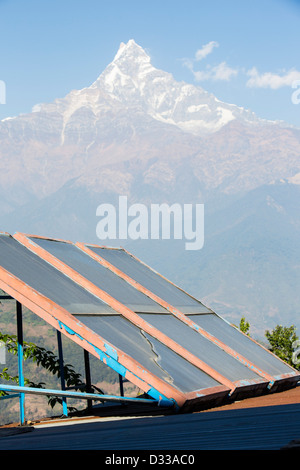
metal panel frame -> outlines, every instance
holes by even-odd
[[[12,236],[6,232],[0,232],[0,235],[10,237],[44,261],[72,280],[76,284],[108,305],[118,314],[126,319],[138,328],[144,331],[181,357],[216,381],[221,385],[185,393],[180,391],[143,367],[139,362],[86,326],[77,318],[67,310],[36,290],[8,271],[0,265],[0,288],[17,301],[25,306],[55,328],[83,348],[87,353],[91,353],[117,372],[123,377],[138,387],[159,403],[163,403],[176,409],[184,407],[191,403],[214,401],[235,397],[242,393],[261,391],[271,387],[274,391],[280,381],[295,382],[299,380],[299,372],[291,368],[291,373],[274,377],[201,327],[179,309],[170,304],[90,249],[92,247],[123,251],[167,282],[198,302],[200,301],[190,295],[123,248],[114,248],[82,243],[75,243],[61,239],[25,234],[18,232]],[[201,335],[245,366],[252,370],[258,377],[252,380],[246,379],[231,381],[201,359],[153,326],[132,310],[87,279],[58,258],[34,242],[34,238],[70,244],[83,252],[104,267],[167,310],[171,314],[184,324]],[[267,351],[273,354],[248,336],[246,337]],[[208,309],[207,314],[215,314],[212,310]],[[19,388],[21,398],[24,392]],[[274,355],[276,359],[282,362],[278,357]]]
[[[34,235],[26,235],[21,233],[17,233],[13,237],[30,250],[59,270],[91,293],[98,297],[136,326],[149,334],[173,351],[217,381],[229,388],[231,394],[242,384],[231,381],[208,365],[200,359],[144,320],[140,316],[130,309],[96,286],[60,260],[40,246],[33,242]],[[39,236],[38,238],[48,240],[57,241],[57,240]],[[68,241],[67,243],[73,243]]]
[[[193,321],[177,308],[165,301],[135,280],[123,272],[111,263],[94,252],[88,247],[98,248],[108,250],[121,250],[164,280],[195,300],[197,299],[172,282],[124,248],[109,247],[93,244],[89,244],[79,242],[75,244],[86,253],[103,265],[121,277],[134,287],[150,297],[165,308],[177,318],[189,326],[203,336],[211,341],[239,361],[244,365],[255,372],[269,382],[268,388],[276,388],[281,380],[299,381],[299,373],[291,368],[291,372],[275,376],[268,373],[251,361],[220,340]],[[287,365],[281,359],[252,338],[247,335],[247,338],[273,356],[279,361]],[[224,321],[226,321],[210,309],[211,314],[217,315]],[[246,336],[242,331],[239,332],[243,335]]]
[[[89,245],[81,243],[75,244],[86,253],[101,264],[117,274],[141,292],[150,297],[166,309],[178,319],[209,340],[247,367],[255,372],[269,382],[269,388],[273,385],[275,380],[271,375],[264,371],[242,355],[238,353],[194,322],[177,308],[173,306],[130,277],[112,264],[88,248]],[[121,249],[125,252],[146,266],[146,267],[154,272],[183,292],[186,293],[183,289],[181,289],[155,271],[150,267],[143,263],[125,249]],[[210,309],[211,314],[215,313]],[[97,247],[97,245],[93,245],[92,246]]]
[[[143,367],[139,362],[132,358],[97,334],[92,331],[65,309],[28,285],[8,271],[0,266],[0,288],[23,305],[42,318],[48,323],[61,332],[80,346],[98,358],[125,378],[153,398],[160,402],[172,404],[176,408],[181,408],[187,401],[196,400],[197,402],[204,401],[208,398],[223,399],[229,395],[231,388],[221,383],[215,387],[198,390],[185,394],[165,382]],[[61,268],[58,269],[62,272]]]
[[[62,345],[61,336],[61,332],[57,330],[57,335],[59,354],[59,360],[61,383],[61,390],[44,389],[33,387],[24,387],[23,360],[23,329],[22,304],[16,301],[17,333],[17,349],[19,386],[0,384],[0,390],[9,394],[0,397],[0,400],[15,398],[19,398],[19,407],[20,425],[23,426],[26,424],[25,413],[25,394],[52,395],[62,398],[63,416],[68,417],[67,401],[67,397],[76,399],[87,400],[88,409],[92,409],[92,401],[125,403],[130,404],[134,403],[143,404],[154,404],[168,408],[174,406],[173,401],[161,399],[163,400],[135,397],[125,397],[122,389],[120,385],[121,396],[118,396],[93,393],[90,387],[91,383],[90,381],[89,370],[88,352],[84,350],[85,367],[86,375],[86,381],[88,388],[87,392],[72,392],[65,388]],[[15,300],[9,295],[0,295],[0,300],[5,299]]]
[[[103,339],[100,335],[96,334],[72,316],[69,312],[41,294],[10,273],[0,266],[0,288],[23,305],[43,319],[52,326],[73,341],[119,373],[146,393],[154,398],[154,399],[172,401],[175,405],[182,406],[186,400],[185,396],[179,391],[152,374],[143,367],[135,360]]]
[[[231,389],[230,394],[237,394],[241,388],[246,392],[246,387],[251,388],[262,388],[266,387],[271,388],[276,384],[275,388],[282,379],[298,380],[298,373],[291,370],[291,374],[284,374],[279,377],[274,377],[263,370],[247,358],[237,352],[199,326],[178,309],[154,294],[149,290],[135,281],[91,250],[87,246],[99,248],[105,248],[97,245],[90,245],[79,243],[74,244],[69,241],[64,241],[57,239],[18,233],[13,236],[20,242],[40,256],[43,257],[54,266],[61,269],[71,277],[77,282],[79,276],[83,286],[106,302],[130,321],[147,332],[185,358],[197,367],[199,367],[210,376]],[[165,308],[177,318],[195,331],[200,334],[240,362],[245,366],[256,373],[262,380],[257,379],[247,380],[230,381],[225,377],[194,355],[176,343],[144,320],[137,314],[88,281],[71,268],[33,241],[34,238],[42,239],[51,241],[68,243],[74,245],[105,267],[110,270],[140,291]],[[125,253],[130,256],[160,277],[187,295],[198,301],[198,300],[188,294],[182,289],[170,281],[123,248],[122,249]],[[118,250],[118,248],[107,248],[109,249]]]

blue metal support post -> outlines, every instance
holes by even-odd
[[[19,382],[19,386],[24,387],[23,361],[23,336],[22,313],[22,306],[17,300],[16,302],[17,324],[17,330],[18,352],[18,366]],[[21,392],[19,397],[20,411],[20,421],[21,425],[25,425],[25,394]]]

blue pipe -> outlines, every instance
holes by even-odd
[[[109,395],[79,392],[65,391],[62,390],[44,389],[39,388],[22,386],[8,385],[0,384],[0,390],[8,392],[16,392],[37,394],[48,395],[52,395],[65,397],[87,399],[104,401],[127,402],[150,404],[159,404],[159,403],[159,400],[133,397],[128,397]],[[170,400],[164,399],[160,404],[167,407],[174,407],[174,402]]]

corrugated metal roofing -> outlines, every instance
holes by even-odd
[[[215,411],[207,412],[133,418],[132,416],[119,419],[115,417],[93,419],[67,420],[39,423],[30,432],[14,435],[7,429],[0,433],[0,450],[102,450],[106,452],[97,455],[98,463],[113,463],[113,458],[119,465],[124,455],[124,465],[129,464],[128,457],[140,458],[138,467],[143,468],[146,462],[158,465],[183,463],[189,468],[189,463],[199,467],[203,462],[203,453],[196,451],[207,450],[278,450],[286,448],[291,441],[298,440],[298,446],[294,449],[299,451],[300,421],[300,404]],[[255,459],[262,456],[254,454]],[[250,454],[245,455],[248,461]],[[268,452],[268,463],[271,456]]]
[[[0,287],[6,292],[67,336],[140,388],[152,398],[175,404],[175,408],[190,407],[200,404],[217,403],[230,397],[252,395],[295,385],[299,379],[299,373],[225,321],[197,300],[147,266],[124,249],[115,249],[46,238],[18,233],[13,236],[6,233],[0,233]]]

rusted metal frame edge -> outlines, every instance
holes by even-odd
[[[206,306],[195,297],[188,293],[182,288],[177,285],[173,282],[151,267],[130,252],[124,248],[121,249],[127,254],[133,258],[138,262],[146,267],[151,271],[160,277],[167,282],[172,285],[185,294],[208,309],[210,313],[214,313],[214,311],[208,307]]]
[[[109,250],[121,251],[125,251],[124,247],[120,246],[118,247],[114,247],[103,245],[94,244],[90,243],[86,243],[86,245],[92,247],[97,248],[101,248]]]
[[[121,250],[122,250],[139,262],[166,281],[168,282],[181,291],[193,299],[199,302],[199,300],[188,293],[183,289],[168,279],[141,260],[124,248],[122,246]],[[271,376],[263,371],[262,372],[262,373],[267,375],[261,375],[269,380],[270,377],[270,386],[273,385],[274,380],[278,380],[279,378],[280,377],[292,377],[296,375],[299,375],[297,370],[296,372],[296,370],[288,374],[283,374],[282,376],[277,376],[275,377]],[[287,366],[286,362],[281,359],[273,353],[253,339],[254,338],[248,337],[249,338],[255,343],[260,346],[264,348],[267,352],[271,354],[279,360]],[[210,309],[211,313],[215,313],[215,312],[207,307],[203,304],[209,311]],[[260,369],[256,366],[253,364],[257,369],[257,374]],[[246,333],[240,332],[244,335]],[[251,361],[248,362],[251,364]],[[98,245],[94,245],[95,247]],[[290,365],[291,369],[293,369]],[[245,360],[247,361],[246,357]]]
[[[0,287],[29,309],[55,328],[61,331],[68,337],[106,364],[128,379],[131,382],[148,394],[150,390],[155,393],[155,398],[170,400],[158,390],[164,387],[164,392],[167,392],[176,405],[177,402],[181,404],[185,401],[184,396],[171,386],[167,385],[148,371],[136,361],[128,356],[120,350],[113,346],[80,322],[74,319],[71,314],[55,304],[51,300],[46,298],[7,272],[3,273],[4,269],[0,267]],[[90,341],[82,335],[85,333],[91,337]],[[18,285],[17,289],[11,286],[12,281]],[[5,279],[7,273],[9,284],[3,279],[3,274]],[[32,293],[35,298],[34,300],[30,299]]]
[[[142,264],[150,270],[159,276],[190,297],[199,302],[199,300],[188,293],[183,289],[168,279],[158,272],[141,260],[124,248],[120,248],[122,250],[129,255]],[[254,338],[249,337],[251,340],[257,344],[262,347],[268,352],[274,356],[286,365],[287,365],[286,362],[281,359],[273,353],[263,346],[262,346],[256,341],[252,339]],[[290,376],[298,375],[297,371],[293,372],[291,372]],[[207,308],[212,312],[210,313],[215,313],[214,311],[205,306]],[[277,376],[277,380],[278,378],[280,376]],[[240,332],[244,334],[246,333]]]
[[[193,400],[201,398],[207,400],[207,397],[213,398],[215,396],[225,396],[229,397],[230,395],[230,390],[225,386],[217,386],[215,387],[210,387],[206,389],[202,389],[191,392],[186,393],[186,397],[187,401]]]
[[[67,243],[69,244],[73,244],[73,242],[69,240],[66,240],[58,238],[51,237],[47,237],[40,235],[31,234],[19,232],[15,232],[15,234],[14,235],[10,235],[14,238],[15,238],[15,235],[19,234],[19,233],[26,236],[28,238],[34,238],[43,240],[47,240],[51,241]]]
[[[164,382],[149,371],[135,360],[119,349],[112,345],[99,335],[95,333],[79,321],[73,317],[70,313],[27,285],[0,266],[0,288],[2,289],[27,308],[40,317],[56,329],[60,331],[77,344],[88,351],[146,393],[153,397],[154,399],[171,401],[175,407],[181,407],[185,401],[185,395],[170,385]]]
[[[241,330],[237,330],[254,343],[259,346],[283,364],[291,369],[291,372],[278,375],[272,377],[276,381],[288,378],[297,377],[300,379],[300,371],[299,371],[295,369],[278,356],[261,344],[256,341],[256,340],[249,336]],[[233,328],[234,328],[234,326],[230,324],[227,320],[220,317],[221,318],[225,321]]]
[[[85,348],[108,366],[114,370],[120,375],[137,386],[158,401],[160,404],[169,402],[174,408],[177,408],[183,404],[185,400],[185,396],[171,386],[167,385],[160,379],[146,369],[134,359],[130,357],[119,349],[107,342],[97,334],[97,336],[103,343],[102,348],[97,345],[97,341],[89,342],[86,338],[79,336],[80,341],[86,340],[93,349]],[[68,336],[78,335],[78,333],[59,320],[58,322],[61,329]],[[75,341],[80,345],[81,343],[75,339]],[[93,333],[89,328],[86,329]]]
[[[166,309],[178,319],[223,350],[228,354],[233,357],[245,366],[269,382],[269,388],[274,384],[274,377],[264,371],[248,359],[234,350],[201,327],[179,310],[165,301],[143,286],[109,262],[93,251],[89,249],[87,244],[81,243],[76,243],[76,246],[102,265],[110,270],[141,292]],[[256,383],[255,378],[253,383]]]
[[[276,381],[294,377],[300,376],[297,370],[294,369],[290,366],[293,372],[280,375],[272,376],[261,369],[246,358],[235,351],[189,319],[185,314],[161,299],[136,281],[132,279],[113,265],[95,253],[87,247],[101,248],[110,250],[123,251],[166,281],[190,297],[197,301],[199,300],[194,297],[155,270],[123,247],[110,247],[93,244],[79,243],[74,243],[68,240],[25,234],[28,237],[36,238],[65,243],[74,244],[92,257],[100,262],[104,266],[111,270],[128,282],[134,287],[143,293],[175,315],[179,319],[183,321],[208,339],[209,339],[238,360],[250,369],[270,382],[269,387],[271,387]],[[249,336],[239,330],[241,334],[243,334],[254,343],[261,347],[267,352],[287,366],[286,362],[281,359],[265,347]],[[212,310],[205,306],[206,308],[233,327],[227,320],[218,315]],[[0,234],[11,236],[8,232],[0,232]]]
[[[215,313],[210,308],[206,306],[195,297],[185,291],[185,290],[174,283],[154,269],[138,258],[126,249],[123,247],[110,247],[94,244],[89,243],[85,243],[85,246],[89,247],[105,249],[122,251],[124,252],[133,258],[138,262],[146,267],[154,273],[170,284],[172,285],[182,292],[187,295],[194,300],[202,305],[210,311],[207,313]]]
[[[136,326],[152,336],[173,351],[217,381],[221,384],[225,385],[230,388],[233,393],[236,387],[234,383],[221,374],[190,352],[144,320],[140,316],[85,278],[76,271],[44,249],[39,246],[30,239],[24,233],[15,233],[14,238],[24,246],[67,276],[79,285],[100,299]]]

